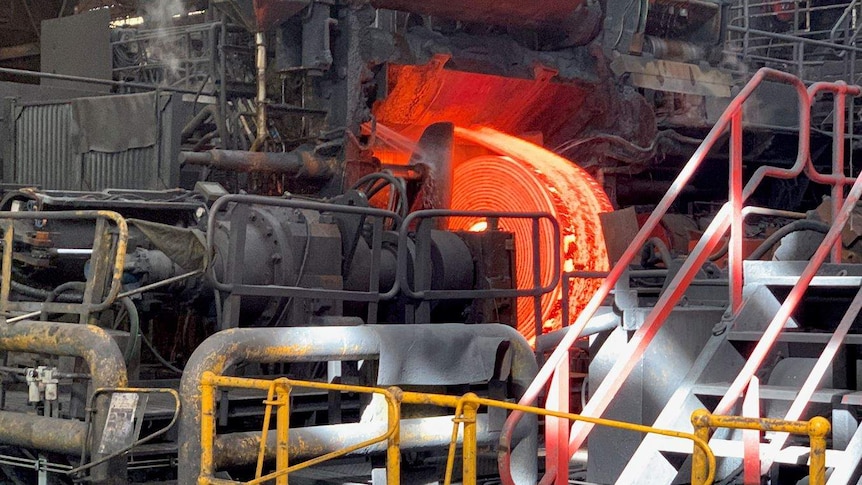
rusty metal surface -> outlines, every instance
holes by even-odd
[[[84,210],[80,211],[0,211],[0,220],[17,221],[37,218],[44,220],[96,220],[92,262],[92,276],[88,278],[82,304],[47,302],[41,303],[41,310],[63,313],[79,313],[81,324],[86,323],[90,313],[105,310],[116,300],[120,290],[129,235],[127,221],[116,212],[104,210]],[[26,302],[8,301],[8,294],[0,292],[0,309],[5,311],[12,310],[30,311],[32,307]],[[10,279],[9,264],[4,258],[3,282]],[[5,236],[13,232],[14,226],[8,223]],[[109,220],[116,228],[116,235],[111,233],[114,229],[109,228]],[[105,292],[105,282],[109,282],[109,288]]]
[[[409,127],[423,128],[437,122],[452,122],[459,126],[483,125],[508,133],[543,132],[547,137],[557,132],[577,118],[589,96],[589,91],[581,86],[551,82],[556,72],[537,68],[534,80],[448,70],[442,69],[449,57],[438,56],[426,65],[389,65],[388,73],[391,90],[386,99],[373,107],[378,123],[402,132]]]
[[[218,169],[245,172],[267,172],[291,174],[298,178],[316,180],[327,180],[333,177],[338,169],[338,163],[336,159],[319,157],[309,150],[298,150],[284,153],[258,152],[234,150],[212,150],[205,152],[181,152],[180,157],[180,163],[209,166]]]
[[[92,375],[92,383],[95,388],[106,387],[124,387],[127,382],[126,368],[122,354],[113,338],[104,330],[96,326],[36,321],[21,321],[14,324],[0,326],[0,350],[24,352],[44,353],[59,356],[72,356],[84,358]],[[0,428],[1,433],[4,428]]]
[[[201,441],[201,392],[200,383],[206,371],[221,375],[229,367],[241,362],[269,363],[375,359],[383,351],[380,334],[386,332],[389,327],[373,325],[360,327],[292,328],[242,328],[226,330],[215,334],[198,347],[187,363],[180,387],[180,392],[183,399],[179,433],[179,483],[194,483],[200,473]],[[470,335],[503,337],[509,340],[513,354],[511,372],[513,393],[518,396],[528,385],[536,371],[536,364],[530,346],[514,329],[500,325],[481,326],[445,326],[445,336],[454,340]],[[513,448],[513,461],[516,465],[518,483],[536,483],[536,419],[524,419],[518,434],[522,437]],[[417,330],[428,329],[442,331],[442,325],[414,325]],[[450,429],[446,427],[434,429],[448,442]],[[231,450],[231,455],[241,456],[244,452],[237,447]],[[251,445],[252,452],[256,458],[258,448]],[[215,461],[223,459],[216,453]],[[254,445],[245,439],[245,444]]]
[[[374,7],[426,14],[458,20],[516,27],[561,29],[568,24],[577,24],[584,19],[576,14],[584,4],[583,0],[537,0],[530,2],[515,0],[477,0],[469,1],[435,0],[427,1],[405,0],[371,0]]]
[[[212,4],[224,12],[251,32],[266,31],[301,11],[313,1],[309,0],[212,0]]]
[[[23,447],[71,455],[79,453],[86,440],[88,425],[82,422],[71,420],[52,418],[7,411],[0,411],[0,441],[3,445]]]
[[[0,350],[39,353],[61,356],[81,357],[86,363],[90,371],[93,388],[112,387],[124,387],[127,383],[127,374],[123,355],[113,338],[103,329],[89,325],[34,321],[21,321],[10,325],[0,326]],[[65,438],[56,431],[66,429],[67,425],[61,420],[46,426],[32,427],[27,439],[40,445],[65,448],[71,446],[74,433]],[[91,475],[94,483],[118,483],[119,477],[125,477],[125,459],[115,458],[107,463],[94,468]],[[103,397],[95,401],[94,442],[98,442],[107,409],[107,400]],[[0,426],[0,442],[13,444],[22,438],[16,426]],[[77,451],[84,449],[79,441]],[[16,414],[15,420],[26,415]]]

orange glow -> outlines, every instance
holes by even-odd
[[[467,230],[471,232],[483,232],[487,230],[488,229],[488,225],[487,221],[479,221],[470,226]]]
[[[567,270],[607,271],[608,262],[598,213],[613,210],[602,188],[584,171],[569,161],[541,147],[516,137],[488,128],[456,128],[456,133],[460,138],[500,154],[500,156],[481,156],[458,163],[455,168],[453,194],[453,210],[548,212],[558,220],[561,227],[563,268]],[[515,232],[516,242],[517,286],[522,289],[533,285],[531,223],[523,220],[501,220],[501,229]],[[570,310],[573,318],[582,309],[599,285],[601,280],[575,279],[572,283],[570,293]],[[543,331],[560,327],[561,291],[560,287],[542,299]],[[532,342],[535,337],[535,322],[532,299],[523,297],[518,303],[518,331]],[[551,254],[553,246],[548,227],[543,227],[539,244],[543,262],[541,271],[543,282],[552,278]],[[460,217],[451,221],[450,228],[473,230],[482,222]]]
[[[373,109],[377,124],[375,156],[385,164],[406,164],[416,147],[415,142],[426,127],[435,122],[454,122],[461,144],[456,144],[454,157],[453,210],[548,212],[561,223],[562,268],[567,271],[607,271],[608,263],[598,213],[613,210],[602,188],[584,171],[571,162],[535,144],[505,133],[533,134],[539,140],[557,135],[580,116],[588,91],[576,85],[550,82],[554,73],[539,68],[531,79],[472,73],[446,68],[448,57],[438,56],[425,65],[389,65],[387,72],[388,90],[385,98],[376,102]],[[516,234],[517,287],[524,288],[533,286],[530,221],[500,220],[500,228]],[[572,280],[570,298],[571,317],[575,317],[598,287],[601,280]],[[542,299],[543,330],[560,328],[562,291],[558,288]],[[532,342],[536,338],[532,298],[522,298],[518,303],[518,330]],[[549,227],[542,227],[543,238],[539,240],[543,281],[551,279],[552,242],[548,236]],[[488,229],[486,220],[450,220],[450,228],[479,232]]]

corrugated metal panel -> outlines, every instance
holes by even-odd
[[[79,158],[71,147],[71,107],[67,102],[58,104],[30,105],[22,107],[15,121],[15,150],[14,171],[16,183],[40,185],[45,188],[56,189],[75,190],[80,188],[80,169],[76,163]]]
[[[156,147],[132,148],[124,152],[114,153],[89,152],[83,155],[82,171],[83,175],[83,190],[100,190],[110,188],[162,189],[159,179]]]
[[[109,188],[162,189],[166,186],[160,179],[158,155],[160,146],[137,148],[122,152],[108,153],[98,152],[78,153],[73,134],[72,108],[70,103],[52,103],[21,106],[15,119],[14,179],[9,182],[38,185],[46,189],[100,191]]]

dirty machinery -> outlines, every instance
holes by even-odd
[[[859,5],[830,3],[671,1],[437,1],[211,0],[156,21],[142,6],[142,25],[110,16],[127,2],[45,23],[43,37],[77,39],[104,27],[111,79],[1,69],[2,73],[60,83],[16,92],[3,105],[2,284],[0,291],[0,481],[12,483],[288,483],[350,483],[433,483],[454,473],[505,483],[697,483],[822,482],[856,483],[862,473],[856,321],[862,305],[856,206],[862,190],[851,164],[860,147],[853,131],[859,89],[828,77],[855,79]]]

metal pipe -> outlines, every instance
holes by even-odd
[[[185,94],[198,94],[198,91],[194,90],[170,87],[136,82],[118,81],[69,75],[42,72],[0,67],[0,74],[5,74],[17,76],[69,81],[100,85],[104,85],[137,89],[155,90]],[[216,94],[213,92],[207,92],[206,95],[211,96]]]
[[[256,151],[261,149],[267,136],[266,92],[266,72],[267,64],[266,41],[265,33],[261,31],[255,34],[256,52],[257,83],[256,106],[257,109],[256,118],[257,129],[256,138],[252,144],[251,151]]]
[[[300,149],[288,152],[263,152],[232,150],[212,150],[204,152],[180,152],[179,159],[181,164],[203,165],[223,170],[229,170],[241,172],[266,172],[292,174],[298,178],[324,181],[331,179],[338,169],[338,164],[335,159],[318,157],[311,149]]]
[[[581,332],[579,337],[584,337],[605,331],[613,330],[620,325],[620,316],[610,311],[595,315]],[[559,345],[564,337],[573,327],[567,326],[548,334],[540,335],[536,340],[536,353],[544,352]]]
[[[351,445],[377,437],[386,432],[386,422],[381,422],[343,424],[290,429],[289,438],[290,457],[292,461],[308,459],[345,448]],[[440,416],[420,419],[406,419],[401,422],[400,429],[401,448],[415,450],[444,448],[450,443],[452,423],[452,416]],[[218,435],[214,441],[215,469],[253,464],[257,460],[261,437],[260,431]],[[490,430],[487,415],[479,415],[478,420],[478,435],[480,444],[491,444],[497,439],[498,433]],[[386,452],[388,444],[384,441],[355,452],[349,456],[360,456]],[[270,434],[267,439],[265,459],[269,461],[275,459],[276,441],[274,434]]]
[[[682,62],[689,62],[701,60],[706,56],[705,50],[699,45],[683,41],[664,39],[647,35],[645,38],[645,46],[653,55],[656,59],[670,59]]]
[[[127,381],[126,369],[122,354],[114,340],[105,330],[94,326],[63,323],[34,321],[21,321],[11,325],[0,326],[0,350],[21,352],[42,353],[58,356],[72,356],[84,359],[90,371],[94,388],[109,387],[121,387],[126,385]],[[0,428],[0,437],[5,429]]]
[[[86,440],[88,427],[86,423],[75,420],[53,418],[8,411],[0,411],[0,441],[4,445],[40,450],[68,455],[79,453]]]
[[[221,331],[205,340],[190,357],[181,381],[182,410],[179,427],[179,483],[197,483],[201,464],[201,380],[207,371],[221,376],[228,368],[241,362],[267,363],[286,362],[309,362],[376,359],[385,349],[380,335],[392,330],[391,326],[367,325],[359,327],[237,328]],[[512,386],[517,395],[526,389],[537,371],[532,349],[522,336],[510,327],[502,325],[412,325],[417,332],[431,330],[454,340],[469,338],[475,336],[503,338],[508,341],[513,352],[511,374]],[[537,421],[534,416],[517,431],[522,439],[516,440],[512,454],[517,472],[516,481],[520,484],[536,484]],[[250,440],[234,443],[228,454],[238,456],[250,453],[257,454],[259,439],[256,443]],[[431,433],[438,432],[448,443],[450,426],[430,427]],[[338,425],[334,427],[348,432],[353,425]],[[215,460],[230,459],[216,453]],[[342,433],[329,434],[333,439]]]
[[[82,358],[90,369],[92,389],[125,387],[127,383],[126,366],[119,348],[113,338],[103,329],[89,325],[34,321],[20,321],[13,325],[0,325],[0,350],[18,352],[44,353],[57,356],[69,356]],[[118,483],[125,478],[125,460],[120,457],[94,468],[91,476],[93,483]],[[91,445],[100,441],[109,402],[107,396],[100,396],[95,403],[96,410],[95,431]],[[55,440],[57,426],[66,426],[60,421],[56,421],[50,426],[31,427],[33,433],[29,439],[36,443],[43,443]],[[20,437],[15,426],[0,426],[0,443],[15,444]],[[73,445],[70,437],[70,441],[58,442],[57,446]],[[76,451],[80,451],[82,441],[77,441]],[[18,413],[16,415],[23,418],[25,415]],[[94,454],[94,458],[100,458],[99,454]]]

